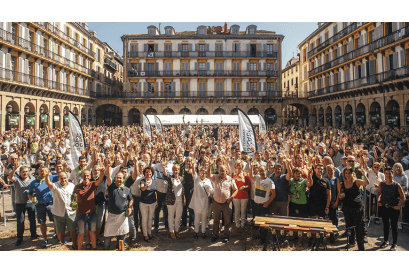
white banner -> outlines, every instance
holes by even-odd
[[[266,125],[264,120],[262,116],[260,114],[258,115],[259,119],[259,134],[260,134],[265,131],[266,131]]]
[[[250,156],[252,156],[253,152],[251,151],[254,150],[255,152],[256,146],[256,141],[254,133],[251,122],[245,113],[239,109],[238,111],[239,131],[239,135],[240,151],[247,151]]]
[[[151,130],[151,126],[149,121],[146,115],[144,113],[143,115],[143,130],[147,137],[151,138],[152,136]]]
[[[162,125],[166,126],[173,125],[179,125],[183,124],[183,116],[186,124],[190,122],[191,125],[195,125],[197,120],[199,125],[201,124],[205,125],[218,124],[223,120],[223,125],[237,125],[239,124],[237,115],[180,115],[176,114],[177,115],[156,115],[160,120]],[[253,125],[259,125],[259,120],[258,115],[248,115],[249,118]],[[152,126],[156,123],[155,119],[155,115],[146,115]]]
[[[69,112],[69,123],[70,141],[71,157],[74,168],[76,168],[79,164],[78,162],[81,155],[82,150],[85,150],[85,143],[83,134],[82,129],[78,120],[72,112]]]
[[[155,116],[155,126],[156,134],[161,136],[162,141],[164,141],[165,140],[162,131],[163,133],[162,128],[162,124],[160,119],[155,115],[154,118]]]

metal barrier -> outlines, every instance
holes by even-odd
[[[382,218],[379,214],[379,210],[378,201],[376,197],[374,198],[375,202],[373,203],[373,198],[371,198],[370,197],[370,193],[371,195],[373,189],[376,189],[376,193],[377,191],[378,187],[371,187],[369,191],[365,188],[364,199],[364,219],[368,218],[366,214],[368,210],[368,213],[369,217],[367,225],[368,229],[370,224],[373,219],[381,220]],[[405,222],[403,222],[403,208],[406,204],[407,206],[406,201],[400,209],[400,214],[398,222],[398,225],[405,225],[409,226],[409,223]],[[376,214],[372,215],[372,204],[374,204],[375,204],[375,213]],[[369,207],[367,207],[367,198],[371,199],[369,201]],[[407,194],[406,192],[406,196],[408,196],[409,190]]]

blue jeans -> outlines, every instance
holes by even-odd
[[[128,216],[129,234],[129,238],[131,242],[136,242],[137,238],[137,229],[135,227],[134,219],[135,211],[132,211],[132,214]],[[138,212],[135,213],[138,214]]]
[[[270,212],[270,211],[268,207],[266,208],[263,207],[264,204],[258,204],[254,202],[254,212],[255,216],[260,216],[264,217],[267,213],[269,216]],[[260,232],[261,242],[263,243],[265,242],[267,238],[268,230],[265,228],[260,228]]]
[[[17,236],[18,240],[23,238],[24,230],[25,212],[27,212],[30,225],[30,229],[31,237],[34,237],[36,234],[36,230],[35,211],[35,207],[32,203],[29,203],[25,204],[16,204],[17,224]]]
[[[111,240],[113,237],[113,236],[111,237],[104,237],[104,245],[103,249],[105,250],[109,250],[111,245]],[[122,240],[125,245],[125,235],[118,235],[120,236],[116,236],[117,238],[118,244],[119,246],[119,241]]]
[[[78,235],[84,235],[86,230],[90,232],[95,232],[96,230],[97,215],[95,212],[91,212],[87,214],[77,215],[76,218],[78,231]]]
[[[157,192],[157,202],[158,206],[155,210],[154,215],[154,226],[157,230],[159,227],[159,217],[160,211],[163,207],[163,214],[165,226],[165,228],[168,228],[168,211],[167,207],[164,202],[165,201],[166,193]]]

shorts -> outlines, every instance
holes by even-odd
[[[325,210],[326,206],[325,205],[310,203],[312,204],[309,204],[308,212],[308,216],[312,216],[310,217],[316,216],[324,218],[326,214],[325,215]]]
[[[90,232],[95,232],[96,230],[97,215],[95,212],[91,212],[87,214],[77,215],[76,218],[77,225],[78,231],[78,235],[84,235],[86,230]]]
[[[75,220],[71,219],[66,212],[64,217],[62,217],[54,215],[55,222],[56,226],[56,233],[58,234],[62,233],[66,231],[70,232],[76,230],[76,224]],[[67,226],[67,230],[66,228]]]
[[[53,213],[52,215],[51,211],[53,204],[52,202],[50,203],[46,203],[38,204],[36,205],[37,215],[37,220],[38,224],[45,224],[46,222],[46,217],[48,214],[49,221],[54,222]]]

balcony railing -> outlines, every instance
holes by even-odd
[[[367,22],[359,23],[361,22],[356,22],[352,24],[343,29],[325,41],[320,44],[316,47],[308,52],[308,58],[309,58],[328,46],[336,42],[345,36],[349,34],[365,24],[367,24]]]
[[[275,51],[216,51],[160,51],[156,52],[128,52],[128,58],[153,58],[170,57],[174,58],[189,57],[204,57],[208,58],[219,57],[236,57],[245,58],[249,57],[272,58],[277,58],[277,52]]]
[[[85,53],[90,55],[94,58],[96,54],[90,49],[81,44],[71,37],[67,35],[67,34],[51,24],[47,22],[34,22],[34,23],[56,35],[65,41],[69,43]]]
[[[226,70],[203,70],[195,71],[173,70],[171,71],[128,71],[128,77],[219,77],[217,76],[224,77],[239,77],[248,76],[253,77],[251,76],[260,77],[278,77],[278,71],[248,71]]]
[[[252,98],[256,97],[269,98],[282,98],[282,91],[259,91],[255,90],[253,91],[152,91],[141,91],[121,92],[113,94],[106,94],[100,93],[94,95],[98,98],[245,98]]]
[[[0,68],[0,80],[10,81],[13,82],[31,85],[34,86],[67,92],[74,94],[88,96],[90,95],[90,91],[82,88],[76,87],[61,83],[50,80],[45,79],[27,74],[10,70],[8,69]]]
[[[109,84],[113,83],[112,82],[110,78],[106,77],[105,78],[105,82]]]
[[[308,95],[309,98],[341,91],[343,91],[363,87],[372,85],[393,80],[405,78],[409,77],[409,66],[399,68],[392,70],[372,75],[366,77],[353,80],[322,88],[309,92]]]
[[[112,61],[107,58],[104,58],[104,60],[105,64],[116,70],[117,68],[116,64],[112,62]]]
[[[43,47],[35,44],[27,40],[21,38],[7,31],[0,29],[0,41],[2,40],[17,46],[25,50],[27,50],[35,54],[45,57],[54,61],[62,65],[65,65],[84,73],[90,74],[91,70],[70,60]]]
[[[385,46],[400,40],[404,38],[409,37],[409,25],[396,31],[390,34],[380,38],[368,44],[364,45],[341,56],[331,61],[319,66],[308,72],[308,78],[322,72],[333,67],[366,54],[372,52],[377,49]]]

